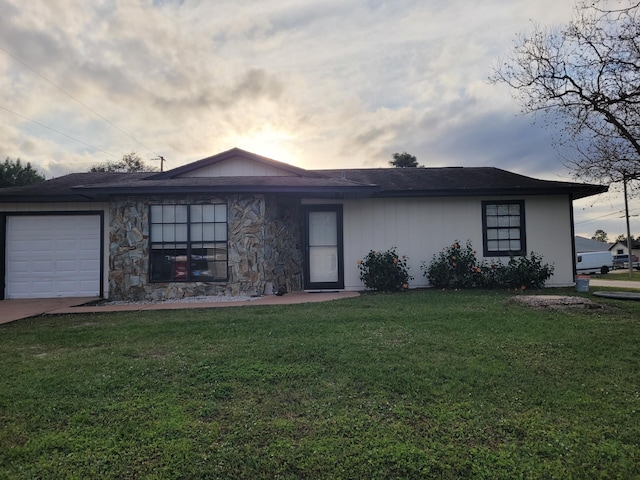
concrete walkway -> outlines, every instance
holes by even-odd
[[[205,308],[236,307],[250,305],[267,305],[292,304],[329,301],[359,296],[358,292],[301,292],[289,293],[282,296],[271,295],[244,301],[221,302],[167,303],[112,305],[87,305],[100,299],[98,298],[66,298],[7,300],[0,301],[0,324],[34,316],[52,314],[91,313],[100,312],[135,311],[169,309],[173,310],[182,309]],[[608,287],[640,290],[640,282],[617,280],[602,280],[595,278],[590,278],[590,291],[593,292],[593,287]]]
[[[161,302],[145,304],[128,304],[120,305],[96,304],[90,305],[100,298],[64,298],[12,300],[6,300],[0,301],[0,324],[34,316],[80,313],[157,310],[169,310],[203,308],[237,307],[251,305],[275,305],[308,303],[329,301],[360,296],[358,292],[337,291],[339,292],[301,292],[289,293],[282,296],[271,295],[243,301],[219,302]]]

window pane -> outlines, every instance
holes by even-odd
[[[170,205],[166,205],[162,207],[163,214],[162,219],[163,224],[164,223],[174,223],[175,221],[175,206]]]
[[[519,216],[520,214],[520,205],[518,204],[510,204],[509,207],[509,214],[511,215],[515,215]]]
[[[498,234],[498,238],[501,239],[509,239],[509,230],[505,229],[499,229],[497,230]]]
[[[200,205],[192,205],[190,206],[191,216],[191,222],[202,222],[202,206]]]
[[[215,234],[214,239],[217,241],[226,241],[227,239],[227,225],[224,223],[216,223],[215,226]]]
[[[498,250],[503,251],[508,251],[510,243],[509,240],[499,240],[498,243]]]
[[[487,216],[486,223],[487,221],[487,227],[497,227],[498,225],[498,217],[494,216]]]
[[[170,224],[166,225],[162,225],[162,241],[166,241],[171,242],[175,241],[175,239],[174,224]]]
[[[501,216],[503,217],[498,217],[498,226],[503,227],[508,227],[509,225],[509,217]]]
[[[520,217],[518,216],[513,216],[509,217],[509,226],[515,227],[519,227],[520,225]]]
[[[509,230],[509,238],[512,239],[520,239],[520,229],[516,229],[512,228],[510,229]]]
[[[491,229],[487,230],[487,239],[490,240],[496,240],[498,237],[498,233],[496,229]]]
[[[208,223],[202,225],[203,231],[202,240],[207,241],[211,241],[215,240],[215,228],[213,223]]]
[[[151,208],[151,222],[154,223],[162,223],[163,213],[162,215],[162,210],[163,210],[161,205],[152,205]]]
[[[202,224],[200,223],[196,223],[194,224],[192,223],[190,228],[191,232],[191,241],[203,241]]]
[[[177,224],[175,229],[176,241],[185,242],[188,240],[187,231],[187,224]]]
[[[187,223],[187,205],[176,205],[175,208],[175,218],[176,223]]]
[[[216,204],[215,207],[215,218],[217,222],[226,222],[227,220],[227,208],[226,204]]]
[[[323,212],[309,212],[309,246],[333,246],[337,245],[337,216],[336,212],[327,211]]]
[[[152,224],[151,227],[151,241],[156,242],[158,242],[163,241],[162,234],[162,230],[163,228],[161,224]]]
[[[318,247],[310,247],[309,251],[310,275],[310,282],[336,282],[338,278],[337,247],[327,247],[322,246]]]
[[[487,247],[489,251],[498,251],[498,241],[494,240],[487,242]]]
[[[492,215],[494,216],[497,215],[497,205],[486,205],[486,214],[487,216]]]
[[[518,240],[511,240],[510,243],[510,250],[515,251],[520,251],[521,249],[521,242]]]
[[[498,215],[504,216],[509,214],[509,205],[498,205]]]
[[[203,222],[213,222],[216,220],[215,217],[215,206],[213,205],[203,205]]]

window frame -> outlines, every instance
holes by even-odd
[[[149,271],[148,275],[150,283],[184,282],[227,282],[229,277],[228,268],[229,257],[228,234],[228,206],[225,201],[215,203],[199,203],[177,204],[154,203],[148,205],[149,231]],[[164,221],[165,207],[186,208],[186,218],[178,218],[174,211],[173,221]],[[196,216],[196,207],[213,207],[213,220],[205,220],[203,210]],[[217,211],[224,206],[224,221],[217,221]],[[165,240],[164,233],[173,225],[173,238]],[[159,207],[162,217],[160,221],[155,221],[153,211]],[[212,232],[212,240],[205,239],[205,225],[210,225],[208,231]],[[208,259],[204,253],[208,250],[214,250],[214,259]],[[154,239],[154,234],[156,230],[159,225],[161,240]],[[202,268],[197,265],[205,266],[205,271],[211,271],[211,275],[200,275]],[[215,240],[219,234],[223,234],[224,240]],[[165,260],[154,260],[159,256],[166,256]],[[197,225],[201,225],[199,239],[197,232]],[[223,232],[219,230],[221,224],[225,226]],[[182,236],[177,235],[177,230],[181,230]],[[224,271],[224,275],[215,276],[218,273]],[[173,260],[168,260],[168,256],[174,256]],[[184,272],[184,278],[177,271]],[[218,254],[224,258],[218,259]],[[181,261],[177,257],[184,257]],[[209,270],[210,264],[214,266]]]
[[[526,243],[525,200],[487,200],[481,202],[482,210],[483,257],[497,257],[520,256],[526,255],[527,248]],[[515,205],[519,205],[519,226],[503,226],[489,227],[487,220],[487,206],[494,206]],[[506,229],[504,228],[513,229],[517,228],[519,231],[520,250],[514,250],[510,249],[506,250],[489,250],[489,244],[488,231],[493,230]],[[509,237],[504,240],[515,240]],[[505,215],[496,215],[503,218]],[[511,215],[506,215],[507,217],[513,216]]]

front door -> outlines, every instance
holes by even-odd
[[[316,205],[305,207],[305,289],[344,289],[344,273],[342,257],[343,252],[342,225],[342,205]]]

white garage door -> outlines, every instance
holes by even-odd
[[[58,216],[7,216],[7,224],[5,298],[9,299],[26,298],[78,297],[91,297],[100,295],[100,215],[60,215]]]

